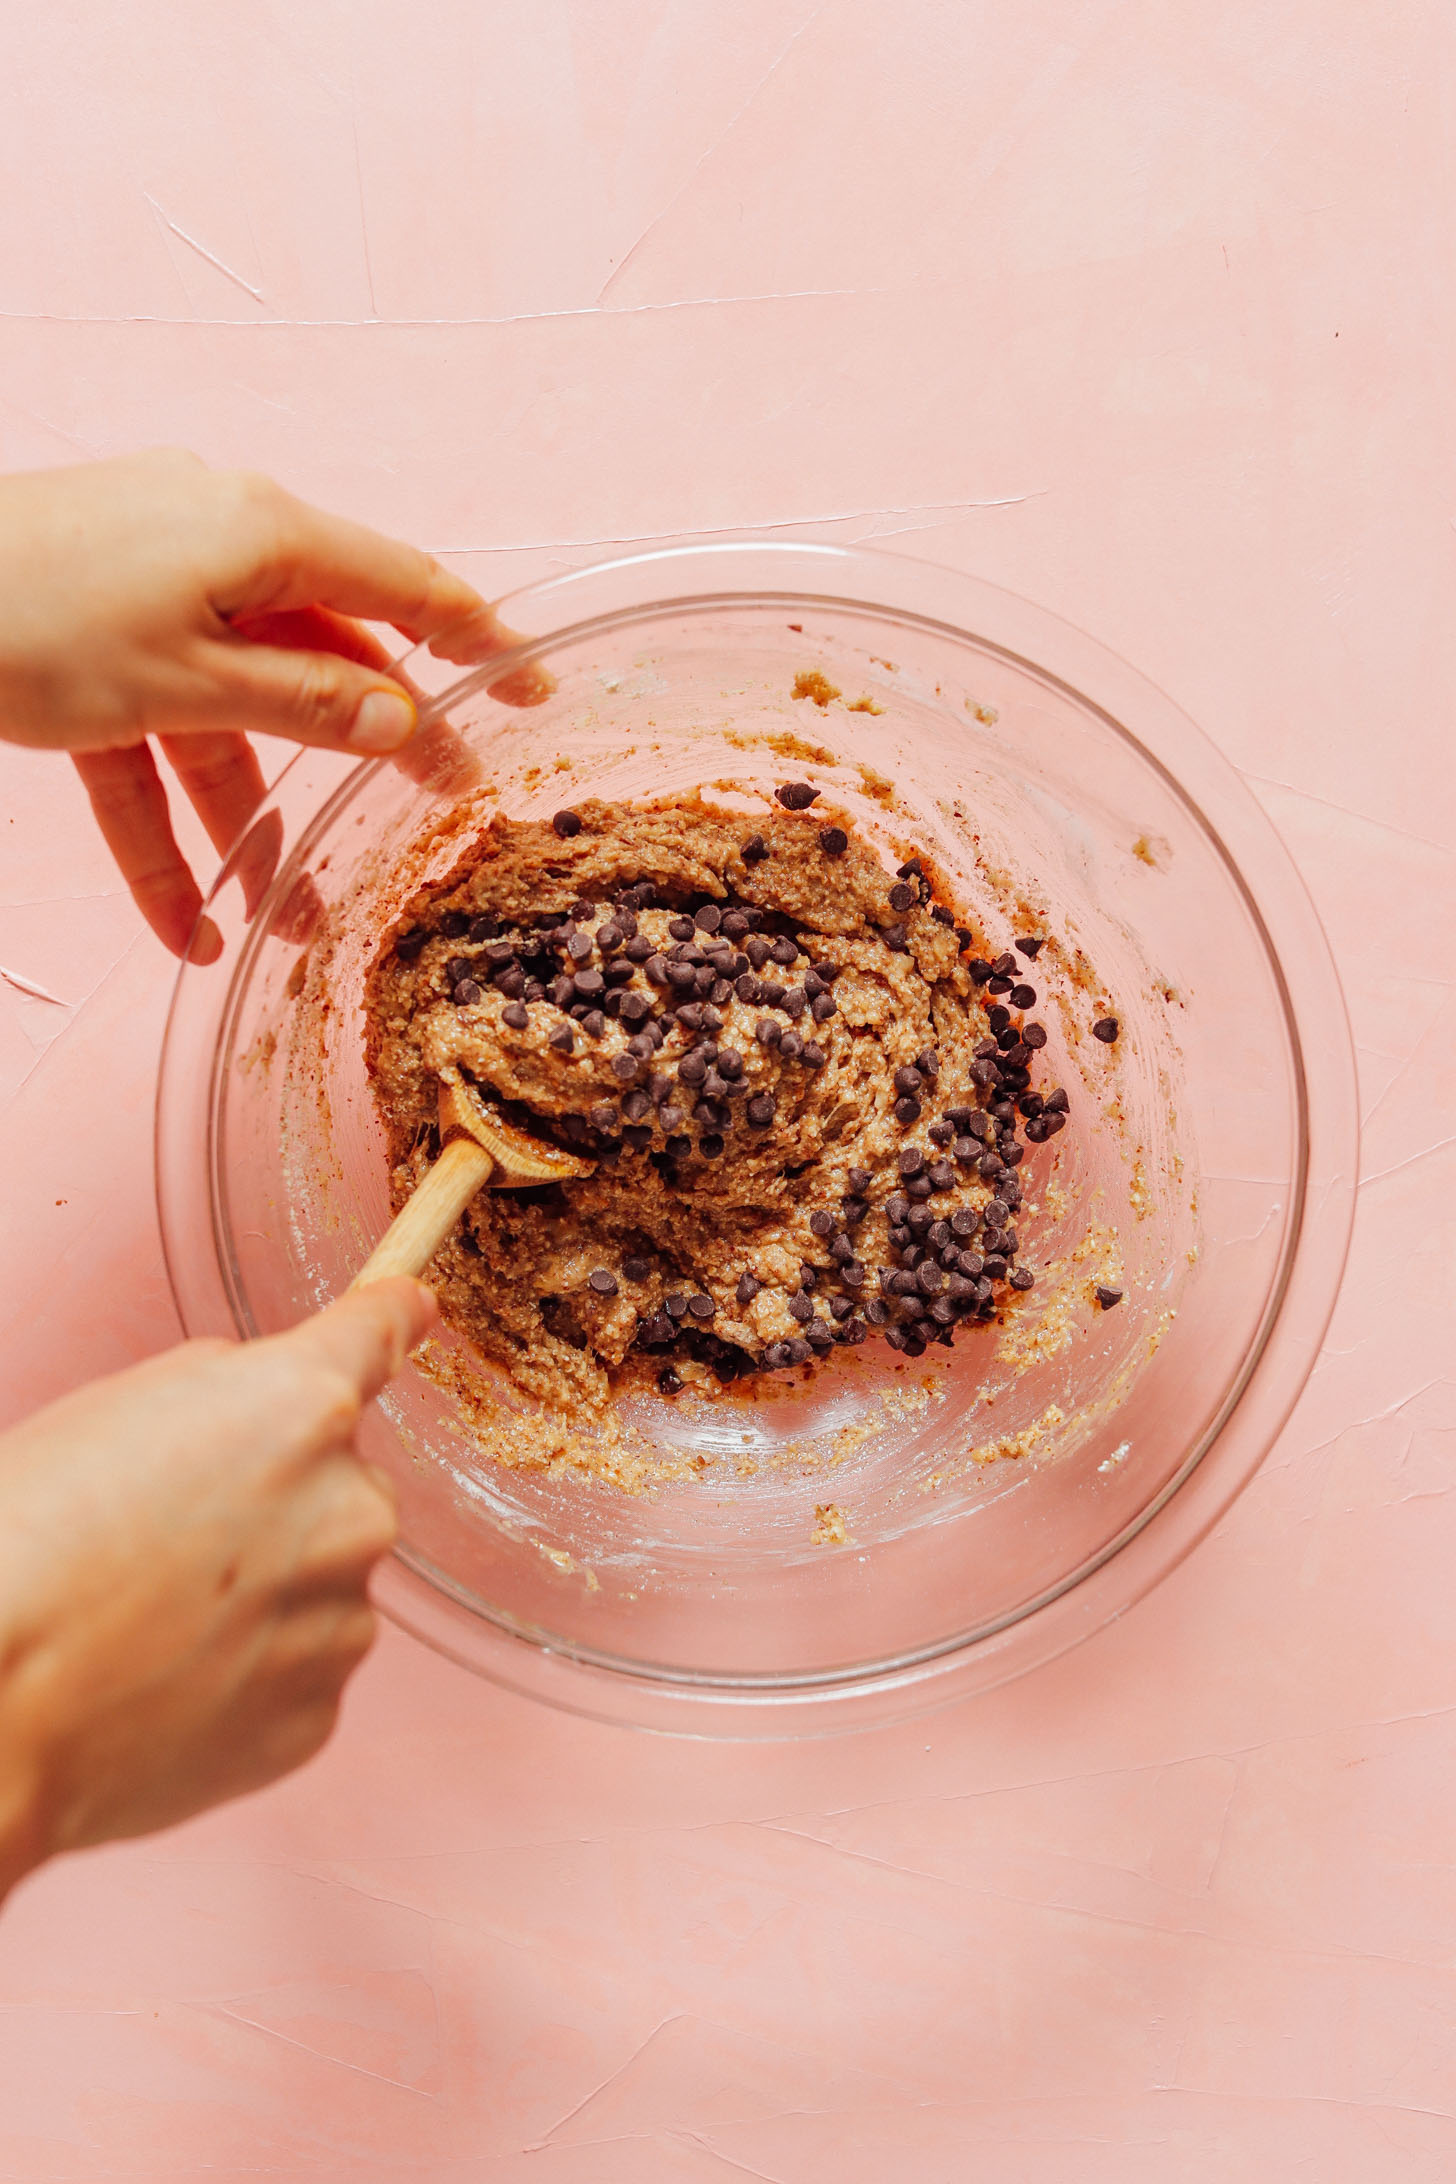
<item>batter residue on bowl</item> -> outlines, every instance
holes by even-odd
[[[723,1381],[802,1366],[873,1337],[912,1357],[995,1320],[1008,1291],[1034,1284],[1017,1251],[1019,1132],[1039,1140],[1064,1126],[1066,1093],[1029,1089],[1042,1032],[1027,978],[1037,939],[988,964],[918,858],[893,875],[845,822],[813,812],[814,789],[789,783],[773,815],[751,822],[694,797],[655,805],[586,802],[548,822],[493,821],[446,883],[418,895],[370,973],[368,1067],[389,1135],[394,1202],[403,1203],[435,1158],[438,1072],[456,1067],[517,1123],[598,1160],[595,1174],[565,1186],[479,1193],[430,1271],[447,1318],[522,1390],[556,1407],[601,1409],[623,1381],[647,1373],[666,1394],[705,1372]]]

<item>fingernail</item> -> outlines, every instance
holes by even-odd
[[[352,749],[372,755],[379,755],[395,751],[408,741],[415,729],[416,719],[414,708],[404,696],[382,691],[373,691],[365,697],[358,708],[348,740]]]
[[[223,943],[220,931],[210,918],[202,918],[192,937],[188,952],[188,960],[197,965],[210,965],[216,962],[223,952]]]

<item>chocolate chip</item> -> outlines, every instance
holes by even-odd
[[[821,830],[819,838],[821,849],[826,856],[836,858],[844,854],[848,846],[848,835],[841,827],[832,826]]]
[[[1016,939],[1014,945],[1016,949],[1028,958],[1034,958],[1044,944],[1044,938],[1039,936],[1024,936]]]
[[[400,960],[408,962],[416,960],[422,951],[429,937],[427,930],[422,927],[417,927],[398,936],[395,943],[395,954]]]
[[[674,1394],[680,1391],[684,1384],[679,1372],[672,1366],[663,1366],[657,1377],[657,1385],[660,1391],[666,1395]]]
[[[953,1125],[943,1119],[929,1125],[928,1134],[933,1143],[943,1148],[951,1145],[956,1135]]]
[[[441,931],[447,938],[462,938],[468,931],[470,920],[467,914],[458,910],[452,910],[445,913],[441,920]]]
[[[908,1194],[917,1201],[924,1201],[932,1195],[932,1188],[928,1175],[918,1173],[907,1185]]]
[[[580,833],[582,828],[582,820],[576,812],[568,809],[557,812],[552,819],[551,824],[558,837],[565,839],[574,837]]]
[[[1098,1304],[1103,1310],[1109,1310],[1122,1300],[1124,1293],[1122,1289],[1098,1284],[1094,1293]]]
[[[952,928],[955,922],[953,914],[948,907],[934,902],[931,906],[931,915],[934,921],[946,928]]]
[[[934,1190],[941,1192],[951,1189],[955,1183],[955,1172],[951,1163],[942,1159],[932,1164],[927,1171],[930,1180]]]
[[[891,887],[888,900],[891,908],[898,913],[904,913],[914,907],[918,899],[916,889],[901,880]]]
[[[596,1293],[603,1296],[612,1296],[618,1293],[618,1283],[616,1277],[606,1268],[599,1268],[592,1271],[588,1278],[589,1287]]]
[[[809,1218],[809,1226],[813,1234],[821,1238],[834,1236],[837,1226],[834,1215],[826,1209],[821,1208],[813,1211]]]
[[[857,1196],[863,1196],[872,1187],[873,1177],[870,1170],[857,1166],[852,1166],[847,1172],[846,1179],[851,1193]]]
[[[618,1127],[618,1112],[613,1103],[606,1101],[597,1101],[589,1110],[589,1120],[593,1128],[599,1132],[612,1132]]]
[[[857,1195],[846,1194],[841,1201],[842,1218],[846,1226],[851,1227],[856,1226],[866,1218],[869,1208],[867,1200]]]
[[[812,1070],[816,1070],[825,1066],[827,1055],[824,1049],[815,1041],[804,1041],[799,1058],[804,1066]]]
[[[622,1113],[630,1123],[639,1123],[651,1112],[651,1101],[646,1091],[639,1089],[628,1092],[623,1098],[621,1104]]]
[[[893,952],[906,952],[908,940],[907,929],[903,923],[896,923],[881,930],[881,937],[887,947]]]
[[[682,915],[677,915],[669,920],[667,929],[671,937],[678,942],[690,942],[694,939],[697,928],[692,918]]]
[[[1012,1005],[1019,1010],[1024,1010],[1035,1006],[1037,998],[1035,989],[1028,984],[1018,984],[1012,988],[1009,998]]]
[[[807,1293],[814,1291],[817,1283],[818,1270],[811,1262],[801,1262],[800,1271],[800,1288]]]
[[[455,986],[452,998],[455,1004],[461,1007],[473,1005],[483,998],[483,990],[477,981],[472,978],[464,978]]]
[[[590,1009],[581,1018],[581,1028],[586,1035],[594,1040],[600,1039],[604,1035],[605,1019],[601,1011],[597,1009]]]
[[[640,1075],[640,1061],[629,1053],[622,1052],[612,1056],[609,1065],[611,1072],[621,1083],[629,1085],[635,1083]]]
[[[892,1225],[897,1225],[905,1220],[910,1209],[908,1201],[903,1194],[896,1192],[886,1200],[884,1209],[888,1220]]]
[[[651,1013],[651,1004],[647,996],[633,991],[622,996],[618,1013],[622,1021],[630,1026],[643,1024]]]
[[[772,1047],[778,1045],[782,1036],[782,1027],[772,1019],[760,1018],[754,1026],[754,1036],[757,1042],[766,1047]]]
[[[1092,1036],[1101,1042],[1107,1044],[1115,1043],[1119,1036],[1120,1027],[1119,1020],[1109,1016],[1095,1022],[1092,1027]]]
[[[1003,1173],[1004,1165],[997,1154],[987,1151],[980,1158],[977,1164],[979,1173],[984,1179],[991,1180]]]
[[[973,958],[967,967],[973,983],[979,986],[987,983],[993,975],[991,963],[982,958]]]
[[[740,853],[744,863],[751,866],[767,859],[771,853],[761,834],[756,834],[743,844]]]
[[[1043,1115],[1028,1120],[1025,1127],[1025,1136],[1030,1143],[1042,1143],[1049,1134],[1047,1117]]]
[[[804,1043],[800,1034],[791,1028],[784,1031],[779,1042],[779,1051],[785,1059],[795,1060],[802,1054]]]
[[[910,1127],[918,1120],[922,1112],[921,1102],[912,1096],[904,1095],[895,1101],[892,1109],[895,1119],[904,1127]]]
[[[602,973],[595,968],[587,967],[576,971],[573,975],[573,989],[581,999],[593,999],[603,993],[605,983]]]
[[[701,1086],[706,1076],[708,1065],[702,1055],[695,1050],[685,1055],[679,1064],[677,1073],[681,1081],[691,1086]]]
[[[550,1034],[549,1045],[555,1050],[564,1054],[572,1054],[575,1046],[575,1038],[571,1025],[564,1022]]]
[[[902,1178],[913,1178],[919,1175],[925,1164],[923,1154],[916,1148],[907,1146],[901,1150],[897,1158],[897,1169]]]
[[[720,930],[734,941],[742,939],[749,930],[749,921],[744,911],[733,909],[724,914]]]
[[[791,782],[776,789],[774,793],[777,801],[787,810],[797,811],[809,808],[822,792],[803,782]]]
[[[716,903],[710,902],[697,909],[692,923],[699,932],[716,933],[721,925],[722,911]]]
[[[718,1131],[708,1131],[698,1139],[698,1152],[704,1159],[714,1159],[720,1157],[724,1150],[724,1138]]]
[[[957,1265],[962,1275],[974,1280],[982,1275],[984,1264],[982,1255],[967,1248],[958,1254]]]
[[[523,1030],[529,1027],[530,1021],[529,1012],[523,1003],[514,1000],[506,1006],[502,1013],[502,1021],[514,1030]]]
[[[888,1326],[885,1330],[885,1339],[888,1345],[898,1351],[904,1351],[908,1348],[907,1338],[901,1328],[894,1326]]]
[[[921,857],[917,854],[912,856],[897,868],[897,876],[902,879],[917,879],[923,876],[923,862]]]
[[[735,980],[734,990],[739,1001],[746,1006],[752,1006],[759,1002],[761,995],[760,981],[750,972],[746,972]]]
[[[763,1286],[757,1277],[750,1271],[746,1270],[739,1278],[735,1291],[736,1301],[745,1306],[753,1301]]]
[[[745,942],[745,951],[754,970],[760,971],[769,960],[771,955],[771,949],[769,941],[759,934],[752,934]]]
[[[1019,1267],[1011,1272],[1009,1279],[1011,1288],[1020,1291],[1030,1290],[1034,1285],[1035,1277],[1032,1271],[1025,1267]]]
[[[806,1322],[814,1316],[814,1307],[810,1297],[801,1291],[790,1296],[787,1301],[787,1308],[791,1316],[801,1323]]]
[[[1058,1087],[1046,1096],[1043,1109],[1047,1113],[1066,1113],[1069,1109],[1069,1096],[1063,1088]]]
[[[812,999],[810,1006],[813,1019],[818,1023],[823,1023],[837,1014],[837,1005],[831,994],[825,991]]]
[[[1040,1119],[1044,1134],[1049,1137],[1054,1135],[1066,1126],[1067,1118],[1066,1114],[1060,1111],[1052,1110],[1049,1105]]]

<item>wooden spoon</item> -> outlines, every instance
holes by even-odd
[[[538,1141],[505,1122],[452,1068],[441,1074],[439,1097],[440,1155],[351,1284],[352,1289],[394,1275],[419,1276],[452,1231],[471,1198],[482,1188],[506,1188],[568,1180],[592,1174],[597,1164]]]

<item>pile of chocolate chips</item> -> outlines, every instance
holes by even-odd
[[[604,905],[583,899],[508,930],[494,914],[444,913],[439,930],[462,947],[444,966],[455,1005],[472,1006],[490,985],[508,998],[501,1020],[521,1032],[530,1027],[529,1003],[549,1003],[559,1016],[548,1044],[569,1055],[579,1039],[601,1041],[613,1019],[629,1033],[610,1065],[619,1092],[560,1122],[566,1143],[605,1164],[645,1155],[671,1183],[690,1187],[688,1162],[722,1158],[735,1132],[766,1129],[777,1113],[772,1091],[746,1097],[744,1056],[717,1040],[730,1001],[760,1010],[752,1036],[784,1064],[813,1071],[827,1060],[812,1031],[835,1014],[836,963],[817,957],[788,916],[736,901],[696,896],[668,904],[643,880],[615,893],[609,918],[590,932]],[[1023,1197],[1015,1172],[1029,1143],[1041,1143],[1066,1126],[1067,1092],[1031,1090],[1031,1064],[1047,1033],[1023,1015],[1038,1000],[1013,953],[990,961],[969,957],[970,978],[989,995],[986,1037],[973,1049],[973,1097],[941,1108],[927,1127],[935,1158],[908,1144],[898,1155],[891,1193],[874,1207],[875,1175],[856,1168],[840,1205],[815,1208],[808,1223],[820,1247],[785,1300],[797,1333],[756,1353],[713,1332],[716,1304],[706,1293],[671,1289],[656,1308],[639,1312],[636,1347],[667,1359],[656,1377],[665,1393],[684,1384],[673,1359],[696,1358],[725,1383],[756,1372],[790,1369],[875,1333],[908,1358],[995,1318],[1003,1292],[1030,1290],[1035,1274],[1020,1263],[1014,1218]],[[893,952],[908,947],[904,914],[919,905],[949,928],[955,919],[934,897],[921,861],[911,857],[890,885],[879,939]],[[895,1073],[893,1116],[907,1131],[938,1105],[939,1059],[929,1048]],[[597,1268],[588,1284],[601,1297],[652,1278],[648,1260],[628,1257],[619,1271]],[[649,908],[673,908],[666,951],[638,931],[638,913]],[[972,1175],[992,1185],[993,1195],[981,1210],[948,1203]],[[396,939],[400,959],[415,960],[432,934],[419,926]],[[805,810],[818,793],[802,783],[777,792],[786,809]],[[750,866],[772,854],[759,834],[739,852]],[[884,1214],[885,1241],[865,1255],[871,1215]],[[749,1305],[762,1285],[748,1272],[738,1283],[737,1303]],[[562,839],[580,831],[578,815],[564,811],[552,822]],[[820,830],[825,855],[842,854],[841,829]],[[1015,944],[1029,962],[1044,943],[1030,935]],[[968,928],[955,928],[963,956],[974,944]],[[555,1186],[529,1195],[566,1203]]]

